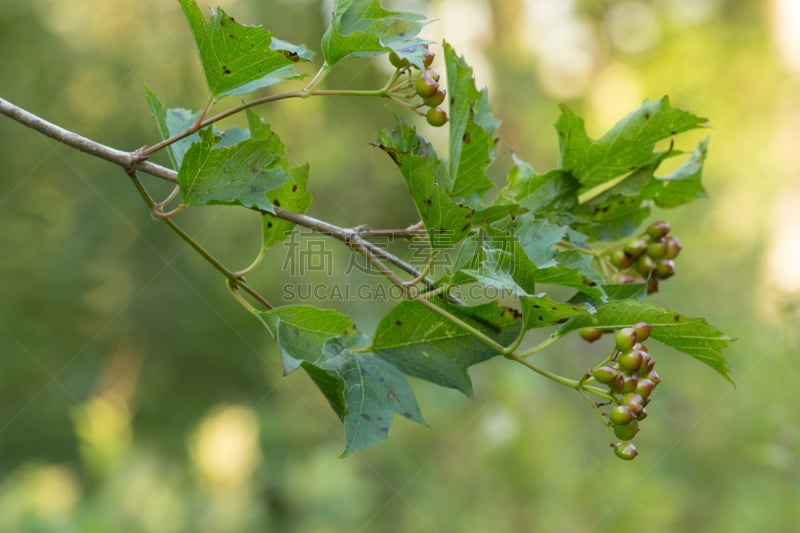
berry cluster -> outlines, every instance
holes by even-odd
[[[658,221],[649,225],[644,233],[631,239],[609,256],[609,262],[619,270],[612,279],[617,283],[647,283],[649,293],[657,292],[659,287],[659,281],[668,279],[675,274],[675,266],[673,261],[678,255],[682,247],[680,243],[676,237],[669,235],[670,225],[664,221]]]
[[[430,68],[435,57],[435,53],[428,51],[426,45],[426,52],[423,57],[423,64],[425,68],[420,77],[414,81],[413,85],[416,95],[420,97],[423,103],[419,107],[427,106],[429,108],[424,115],[428,123],[433,126],[438,127],[442,126],[449,120],[446,111],[439,106],[443,103],[446,97],[446,90],[439,86],[440,76],[438,72]],[[399,69],[410,69],[411,66],[407,59],[401,59],[395,52],[391,52],[389,58],[392,65]]]
[[[616,437],[621,440],[612,444],[616,455],[624,460],[631,460],[638,454],[636,447],[629,441],[639,432],[639,424],[647,415],[646,406],[649,402],[651,394],[662,380],[654,369],[655,361],[642,343],[650,337],[651,325],[642,321],[633,327],[620,329],[615,335],[615,348],[610,357],[590,371],[589,375],[596,381],[607,386],[613,399],[613,406],[606,415]],[[604,331],[596,328],[588,328],[579,332],[583,338],[590,340],[599,338]]]

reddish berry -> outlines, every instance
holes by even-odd
[[[611,281],[618,284],[628,284],[634,282],[634,277],[630,273],[624,272],[619,272],[613,275]]]
[[[423,56],[423,63],[426,69],[431,66],[434,60],[435,56],[434,52],[430,52],[426,47],[426,51]]]
[[[651,369],[649,373],[647,373],[647,379],[654,383],[654,387],[661,383],[662,379],[661,380],[660,376],[657,371]]]
[[[669,224],[665,221],[658,221],[654,222],[647,227],[646,232],[651,238],[655,239],[659,239],[665,236],[670,232],[671,228]]]
[[[646,403],[652,391],[655,387],[655,385],[650,379],[646,378],[639,379],[636,387],[635,392],[641,396]]]
[[[624,250],[617,250],[612,253],[609,259],[612,264],[616,267],[622,269],[627,268],[631,266],[632,260],[631,256],[627,254]]]
[[[629,393],[635,391],[638,379],[636,375],[632,375],[630,376],[624,377],[624,381],[622,389],[623,394]]]
[[[650,294],[658,292],[659,288],[659,281],[657,277],[652,277],[647,280],[647,290],[648,294]]]
[[[647,250],[647,243],[644,239],[637,237],[627,242],[624,246],[624,251],[629,255],[634,258],[636,258]]]
[[[656,269],[656,275],[659,279],[663,280],[667,279],[671,277],[675,274],[675,269],[674,262],[669,259],[662,259],[658,261]]]
[[[682,249],[682,247],[679,241],[675,236],[669,236],[665,238],[666,248],[665,257],[668,259],[675,259],[679,254]]]
[[[635,324],[634,328],[636,335],[636,340],[640,343],[648,339],[650,335],[651,331],[651,324],[644,322],[639,322]],[[642,347],[646,352],[646,348]]]
[[[437,82],[428,76],[424,76],[415,82],[415,89],[418,95],[423,98],[429,98],[433,96],[437,93],[439,87]]]
[[[647,418],[648,414],[646,408],[643,408],[641,412],[638,415],[637,419],[640,421],[642,421]]]
[[[434,96],[427,98],[423,98],[424,104],[430,107],[434,107],[438,106],[444,102],[446,95],[446,89],[439,88]]]
[[[623,396],[622,400],[622,405],[628,406],[632,411],[634,415],[638,415],[643,410],[644,406],[644,401],[642,397],[638,393],[634,392],[628,392]]]
[[[639,374],[643,376],[648,376],[648,374],[653,368],[655,364],[655,361],[649,353],[643,351],[642,357],[642,361],[641,365],[639,369]]]
[[[616,393],[623,393],[625,384],[625,378],[622,374],[618,374],[608,385],[611,390]]]

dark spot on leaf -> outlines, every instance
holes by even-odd
[[[450,101],[450,106],[453,106],[455,104],[455,100],[454,97],[451,96]]]
[[[293,330],[292,330],[294,335],[300,335],[300,331],[299,328],[295,327],[294,326]]]
[[[494,333],[500,335],[498,334],[502,333],[502,329],[498,326],[496,327],[493,328]]]
[[[429,206],[433,204],[432,199],[428,198],[429,199],[425,199],[425,204]]]
[[[516,319],[520,318],[522,315],[522,314],[519,310],[513,309],[512,312],[513,318]]]
[[[298,187],[297,184],[294,184],[292,187],[292,192],[296,192]]]
[[[379,431],[384,434],[388,434],[389,428],[387,427],[381,427],[380,426]]]
[[[675,314],[674,317],[674,321],[679,322],[681,319],[681,315],[677,314]]]
[[[397,395],[394,391],[389,391],[387,394],[387,400],[391,401],[396,399]]]
[[[672,135],[677,135],[678,132],[675,130],[673,130],[669,133]]]
[[[557,324],[561,324],[566,322],[570,319],[566,318],[562,318],[557,321]]]
[[[441,233],[445,233],[447,230],[444,228],[438,228],[438,232]]]
[[[413,416],[411,413],[406,411],[407,412],[402,413],[402,417],[403,416],[412,420]]]
[[[273,227],[273,223],[270,221],[268,221],[267,224],[267,228],[270,229]]]
[[[273,205],[277,207],[280,207],[280,202],[277,198],[272,201]]]
[[[362,413],[361,415],[363,419],[367,421],[371,421],[372,420],[371,416],[367,413]]]
[[[228,35],[230,36],[229,37],[232,39],[236,38],[234,37],[236,36],[232,33]]]
[[[465,143],[470,143],[471,141],[471,137],[469,133],[470,132],[465,132],[462,138],[462,141]]]
[[[466,213],[466,218],[472,218],[474,215],[475,211],[472,209],[471,208],[467,214]]]
[[[468,230],[471,226],[471,225],[472,224],[468,223],[461,228],[461,232],[464,232]]]
[[[551,307],[551,311],[555,312],[557,311],[557,307],[553,306]]]
[[[381,422],[384,421],[384,417],[380,416],[376,417],[376,421],[377,420]]]
[[[224,65],[223,64],[222,69],[223,73],[226,74],[231,74],[232,71],[226,66]]]
[[[402,321],[398,320],[394,323],[397,324],[395,325],[399,327],[403,325]]]
[[[632,166],[628,168],[630,169],[628,170],[632,171],[636,170],[637,167],[636,166]]]
[[[544,322],[543,315],[541,314],[540,313],[537,317],[540,322]]]
[[[533,306],[535,309],[539,309],[542,307],[538,304],[534,304]]]
[[[651,117],[650,113],[648,112],[647,111],[644,115],[645,120],[649,120]]]
[[[299,56],[296,52],[287,50],[280,50],[280,54],[281,53],[289,60],[293,62],[295,62],[299,61],[300,57]]]
[[[251,193],[255,193],[258,192],[258,187],[253,185],[252,184],[249,188],[249,189]]]

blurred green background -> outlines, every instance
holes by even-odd
[[[699,363],[661,346],[652,347],[664,382],[636,441],[642,455],[630,463],[615,459],[596,420],[578,394],[496,359],[474,369],[475,399],[414,381],[429,429],[397,419],[389,440],[342,460],[343,436],[338,420],[303,372],[282,379],[278,354],[269,334],[230,297],[220,277],[161,224],[154,221],[119,168],[75,152],[0,116],[0,531],[149,532],[349,531],[792,532],[800,530],[800,370],[797,298],[800,284],[800,3],[792,0],[574,0],[436,0],[386,4],[428,15],[427,37],[450,40],[474,67],[480,84],[488,86],[496,115],[503,120],[493,176],[502,179],[513,152],[544,171],[556,163],[555,119],[562,101],[586,118],[590,134],[599,135],[643,100],[669,94],[673,104],[710,118],[711,129],[679,138],[679,147],[689,149],[706,134],[713,136],[704,179],[711,197],[680,211],[653,214],[668,219],[684,245],[678,274],[653,301],[708,320],[739,340],[727,351],[736,389]],[[177,3],[160,0],[0,0],[0,96],[98,141],[129,151],[158,138],[143,95],[145,83],[170,107],[202,108],[206,97],[193,40]],[[416,219],[402,180],[386,156],[368,147],[379,128],[392,126],[394,110],[383,101],[317,98],[277,103],[258,110],[288,144],[294,163],[311,162],[312,214],[344,226],[403,227]],[[331,2],[230,0],[219,3],[240,22],[265,25],[283,39],[317,48]],[[247,265],[258,243],[258,218],[243,209],[201,208],[178,219],[231,266]],[[546,366],[579,376],[604,350],[567,338],[539,357]],[[328,88],[377,88],[388,74],[384,58],[345,64],[325,82]],[[282,302],[284,248],[277,246],[252,281],[270,297]],[[388,302],[313,302],[342,310],[369,332]],[[328,242],[336,274],[343,277],[349,255],[339,244]],[[318,271],[297,282],[327,282]],[[441,146],[442,132],[419,125]]]

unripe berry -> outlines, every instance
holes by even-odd
[[[613,426],[613,430],[615,435],[619,438],[626,441],[630,440],[638,433],[639,429],[638,422],[634,420],[630,424],[624,425],[617,425]]]
[[[603,367],[596,368],[591,371],[592,375],[599,383],[606,384],[610,383],[616,380],[620,376],[619,372],[615,369],[611,367],[607,366],[601,366]]]
[[[642,421],[647,418],[648,414],[646,408],[643,408],[642,410],[637,417],[639,421]]]
[[[646,232],[650,237],[654,239],[658,239],[665,236],[670,232],[671,228],[669,224],[665,221],[658,221],[654,222],[647,227]]]
[[[435,56],[434,52],[430,52],[426,47],[426,51],[423,56],[423,63],[426,69],[433,63]]]
[[[440,75],[437,70],[431,69],[427,69],[425,75],[426,73],[426,76],[432,79],[437,82],[441,81],[440,80]]]
[[[632,262],[632,258],[623,250],[617,250],[612,253],[609,259],[612,264],[616,267],[621,269],[626,268],[630,266]]]
[[[642,362],[642,353],[637,350],[630,350],[622,353],[618,358],[618,363],[623,370],[629,373],[638,372]]]
[[[630,273],[624,272],[618,272],[612,276],[611,281],[617,284],[628,284],[634,282],[634,277]]]
[[[655,387],[655,385],[648,377],[639,379],[636,387],[635,392],[641,396],[646,403],[652,391]]]
[[[392,65],[399,69],[405,67],[409,65],[409,60],[405,59],[399,57],[395,51],[391,51],[389,55],[389,59]]]
[[[633,392],[636,387],[638,379],[636,375],[631,375],[633,376],[628,376],[624,377],[624,381],[622,389],[622,394]]]
[[[669,259],[662,259],[658,261],[656,269],[656,275],[659,279],[663,280],[667,279],[671,277],[675,274],[675,269],[674,262]]]
[[[657,277],[653,276],[654,277],[650,277],[647,281],[647,290],[648,294],[650,294],[658,292],[659,288],[659,281]]]
[[[633,328],[623,328],[618,331],[615,337],[615,342],[617,349],[622,352],[626,352],[631,350],[636,342],[636,334]]]
[[[426,119],[428,123],[432,126],[437,127],[443,126],[447,122],[448,118],[446,112],[442,108],[438,107],[430,108],[426,114]]]
[[[618,374],[612,381],[608,383],[609,388],[616,393],[623,393],[624,389],[625,382],[625,378],[622,374]]]
[[[624,246],[624,251],[634,258],[638,257],[640,255],[646,251],[647,247],[647,243],[644,239],[637,237],[627,242]]]
[[[639,272],[642,276],[647,277],[656,270],[657,266],[656,262],[648,255],[641,255],[637,260],[634,266],[637,272]]]
[[[661,240],[649,243],[646,252],[647,256],[653,259],[660,259],[664,257],[666,253],[666,243]]]
[[[629,392],[624,395],[621,401],[622,403],[621,405],[627,406],[633,411],[634,415],[638,415],[643,410],[644,406],[644,401],[641,395],[635,392]]]
[[[599,328],[583,328],[579,330],[579,336],[583,339],[589,342],[594,342],[602,337],[603,333],[603,330]]]
[[[668,259],[675,259],[679,254],[682,249],[682,247],[679,241],[676,237],[672,236],[665,237],[666,249],[665,257]]]
[[[649,373],[653,368],[655,364],[655,361],[649,353],[643,351],[642,356],[642,361],[638,373],[643,376],[648,376]]]
[[[434,96],[427,98],[423,98],[424,104],[430,107],[434,107],[438,106],[444,102],[446,95],[446,89],[439,88]]]
[[[648,339],[650,335],[651,331],[651,325],[646,322],[639,322],[635,324],[634,328],[636,335],[636,340],[640,343]],[[646,351],[646,348],[643,350]]]
[[[617,405],[609,412],[609,417],[613,424],[618,425],[624,425],[629,423],[637,417],[630,406],[624,405]]]
[[[439,87],[437,82],[428,76],[424,76],[415,82],[415,89],[418,95],[423,98],[429,98],[433,96],[437,93]]]
[[[662,379],[661,380],[660,376],[657,371],[651,369],[649,373],[647,373],[647,379],[648,379],[654,383],[654,387],[661,383]]]
[[[636,447],[631,443],[626,441],[622,441],[614,444],[614,451],[617,457],[624,460],[631,460],[635,458],[638,454]]]

